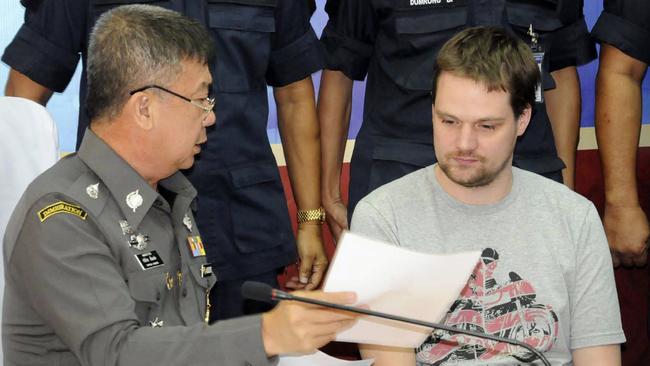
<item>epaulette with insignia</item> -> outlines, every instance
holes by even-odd
[[[62,201],[59,201],[50,205],[49,205],[38,211],[38,216],[41,222],[43,222],[49,218],[54,215],[62,213],[76,216],[85,221],[88,213],[81,208],[81,207],[73,204]]]

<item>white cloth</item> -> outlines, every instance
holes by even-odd
[[[28,99],[12,97],[0,97],[0,176],[2,180],[2,188],[0,192],[0,238],[4,236],[5,227],[13,209],[27,186],[34,178],[51,166],[59,159],[58,140],[56,125],[47,111],[44,107]]]
[[[33,179],[55,163],[59,157],[57,128],[53,120],[44,107],[28,99],[12,97],[0,97],[0,179],[2,187],[0,191],[0,239],[4,237],[5,230],[12,211],[28,185]],[[0,263],[0,304],[2,299],[4,283],[4,266]],[[0,347],[0,361],[2,358],[2,351]]]

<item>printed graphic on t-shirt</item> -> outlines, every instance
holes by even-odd
[[[476,331],[513,339],[524,342],[542,352],[551,350],[558,336],[558,317],[549,305],[536,303],[536,293],[532,284],[514,272],[509,272],[509,280],[499,284],[493,276],[498,264],[499,256],[495,249],[487,248],[482,252],[482,257],[458,299],[453,303],[445,319],[445,324],[458,328]],[[504,362],[509,358],[513,361],[529,362],[535,358],[534,354],[526,349],[505,343],[496,342],[438,330],[433,333],[417,350],[418,365],[454,365],[462,361]]]

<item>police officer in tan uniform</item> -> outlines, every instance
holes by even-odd
[[[208,32],[199,24],[169,10],[145,5],[133,5],[113,9],[101,17],[91,37],[88,64],[88,110],[91,121],[78,153],[65,158],[30,184],[10,220],[4,242],[6,277],[2,328],[5,365],[175,365],[186,364],[261,365],[274,364],[274,356],[281,353],[311,351],[332,339],[337,331],[350,324],[351,317],[317,308],[283,303],[267,313],[206,325],[211,307],[207,295],[215,282],[194,217],[196,190],[178,170],[191,167],[206,138],[206,127],[215,123],[214,100],[207,95],[212,81],[208,63],[214,53]],[[304,295],[346,303],[353,301],[354,293]]]

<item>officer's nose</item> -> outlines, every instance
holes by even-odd
[[[213,110],[208,113],[204,120],[204,127],[208,127],[213,125],[216,121],[216,113],[213,108]]]

